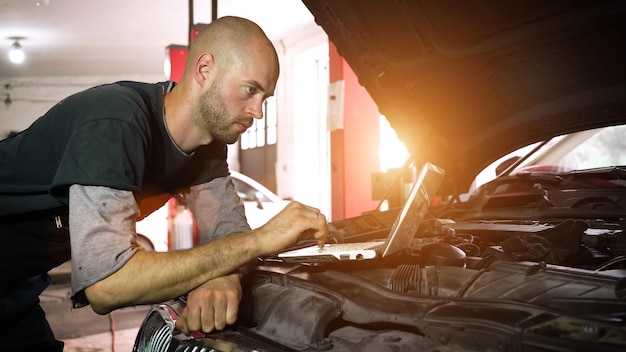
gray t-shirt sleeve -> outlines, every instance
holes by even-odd
[[[236,190],[230,176],[213,179],[209,182],[196,185],[191,187],[189,193],[185,195],[188,207],[193,213],[200,232],[200,244],[205,243],[217,238],[236,232],[248,231],[250,228],[246,219],[243,203],[237,194]]]
[[[136,240],[135,223],[139,210],[135,197],[131,191],[120,190],[99,186],[71,185],[69,192],[69,219],[72,269],[71,273],[72,297],[77,306],[89,303],[84,300],[83,290],[115,272],[124,265],[129,258],[139,249]]]

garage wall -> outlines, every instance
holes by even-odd
[[[328,148],[325,138],[328,134],[326,126],[326,115],[327,95],[316,88],[319,83],[315,71],[319,60],[328,60],[328,37],[317,24],[311,23],[279,41],[275,42],[281,66],[281,70],[276,92],[278,115],[278,131],[276,173],[277,183],[277,194],[283,198],[293,199],[319,208],[325,214],[330,214],[330,176],[324,170],[329,163]],[[327,79],[323,84],[326,89],[328,84]]]

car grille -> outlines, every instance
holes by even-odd
[[[218,350],[210,347],[188,346],[184,346],[182,345],[177,348],[175,352],[222,352],[222,350]]]
[[[162,315],[157,311],[153,309],[146,318],[139,331],[134,345],[133,352],[168,352],[172,338],[172,333],[171,329],[164,320]]]

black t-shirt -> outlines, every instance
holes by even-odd
[[[69,186],[73,184],[100,186],[132,191],[140,198],[163,193],[171,193],[181,188],[202,183],[228,174],[226,159],[227,148],[224,143],[216,142],[200,147],[191,155],[183,154],[171,140],[165,125],[163,113],[163,98],[166,88],[171,82],[152,84],[126,81],[94,87],[66,98],[56,105],[24,131],[0,142],[0,216],[67,206]]]

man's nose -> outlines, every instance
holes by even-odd
[[[250,111],[253,117],[258,119],[262,119],[263,117],[263,108],[265,103],[265,99],[258,99],[260,100],[255,99],[255,101],[251,104]]]

